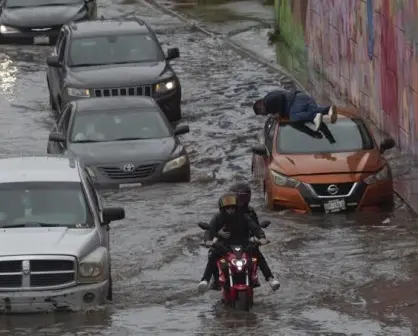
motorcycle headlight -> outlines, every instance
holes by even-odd
[[[19,30],[16,29],[8,26],[2,25],[0,25],[0,33],[2,34],[6,34],[19,33]]]
[[[89,89],[85,89],[75,88],[68,87],[67,89],[67,93],[69,96],[76,97],[90,97],[90,91]]]
[[[174,89],[176,85],[176,84],[174,80],[168,80],[170,81],[166,81],[156,84],[155,88],[155,92],[158,93],[163,93],[168,92]]]
[[[80,262],[78,267],[79,271],[79,283],[91,283],[100,282],[105,280],[107,275],[107,252],[104,247],[100,247],[86,257]]]
[[[299,186],[300,182],[296,180],[286,176],[273,171],[270,171],[274,184],[278,185],[279,186],[295,188]]]
[[[183,155],[171,160],[166,163],[163,169],[163,172],[167,172],[181,167],[187,162],[187,158],[186,155]]]
[[[246,265],[247,261],[244,259],[232,259],[231,262],[234,266],[240,267],[244,267],[242,266]]]
[[[385,165],[381,170],[376,173],[365,178],[364,181],[367,184],[373,184],[389,180],[391,178],[389,169],[387,165]]]

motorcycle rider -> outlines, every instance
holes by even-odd
[[[218,237],[227,245],[246,245],[250,237],[254,236],[259,239],[261,245],[268,243],[264,233],[259,225],[249,216],[238,209],[238,198],[236,194],[232,192],[228,192],[220,197],[218,204],[219,206],[219,213],[215,215],[210,224],[210,228],[204,238],[206,247],[212,247],[209,252],[207,264],[201,281],[198,286],[199,293],[207,290],[208,284],[213,273],[217,267],[216,263],[218,258],[221,257],[223,250],[216,245],[213,245],[213,238]],[[267,280],[273,290],[277,290],[281,284],[271,276]],[[260,269],[266,265],[259,264]],[[258,256],[257,250],[253,252]]]
[[[249,206],[251,199],[251,188],[248,183],[240,182],[233,185],[229,190],[237,195],[238,205],[238,210],[243,213],[251,217],[257,225],[261,225],[260,224],[258,217],[254,209]],[[275,280],[273,275],[265,259],[263,254],[257,248],[257,252],[259,256],[259,267],[265,278],[269,283],[274,285],[274,288],[279,288],[280,286],[279,282]],[[211,289],[219,289],[220,286],[219,281],[219,270],[215,267],[213,274],[214,281],[211,285]],[[257,287],[261,284],[257,283],[256,282],[255,287]]]

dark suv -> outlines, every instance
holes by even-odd
[[[170,121],[176,121],[181,119],[181,88],[179,80],[169,61],[179,57],[179,48],[168,49],[166,56],[153,30],[143,21],[137,18],[124,18],[117,19],[104,19],[66,24],[61,29],[54,52],[47,60],[48,67],[47,76],[50,104],[53,109],[60,112],[67,102],[79,99],[87,99],[92,97],[127,96],[149,96],[155,99]]]

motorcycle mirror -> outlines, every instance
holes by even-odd
[[[203,222],[199,222],[198,225],[201,229],[206,231],[209,230],[210,227],[208,223]]]
[[[266,221],[262,221],[260,224],[261,227],[263,228],[267,228],[271,223],[271,221],[265,220]]]

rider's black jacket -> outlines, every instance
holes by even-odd
[[[257,215],[255,211],[252,207],[248,207],[245,212],[246,214],[250,216],[257,225],[260,225],[260,223]]]
[[[204,239],[207,241],[213,240],[212,239],[217,236],[217,232],[222,229],[227,232],[230,232],[231,234],[230,238],[226,240],[222,239],[223,242],[228,245],[237,245],[246,244],[251,236],[254,236],[260,239],[266,238],[264,231],[260,227],[249,214],[241,213],[237,214],[236,218],[233,223],[225,217],[223,213],[217,213],[212,219],[210,223],[210,229],[206,231]]]

